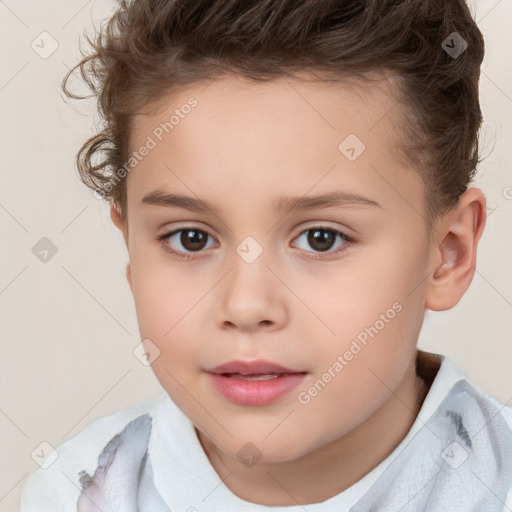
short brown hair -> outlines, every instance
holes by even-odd
[[[94,41],[85,35],[93,50],[65,75],[62,84],[63,92],[70,98],[81,98],[68,90],[67,82],[72,72],[79,67],[82,78],[97,98],[104,129],[86,141],[76,155],[76,164],[82,181],[120,209],[126,220],[126,180],[108,184],[114,173],[126,163],[129,153],[131,117],[176,88],[228,74],[237,74],[255,80],[270,80],[303,71],[316,70],[340,80],[351,77],[369,81],[372,71],[384,71],[398,77],[405,103],[403,152],[411,166],[419,171],[426,187],[427,218],[430,222],[454,206],[473,178],[479,163],[478,134],[482,120],[478,88],[481,64],[484,56],[484,39],[464,0],[132,0],[120,0],[118,9],[99,30]],[[449,55],[442,44],[455,34],[468,47],[458,56]]]

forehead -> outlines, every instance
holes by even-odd
[[[153,147],[130,174],[128,181],[128,200],[133,204],[155,189],[173,189],[192,195],[219,197],[213,192],[238,193],[242,205],[244,197],[272,201],[271,191],[293,195],[322,192],[337,187],[356,193],[371,190],[374,198],[389,196],[394,183],[408,195],[422,201],[422,191],[417,174],[410,169],[400,153],[402,136],[400,120],[401,109],[395,81],[389,77],[373,83],[355,80],[340,82],[317,82],[286,78],[263,83],[229,75],[221,79],[190,85],[165,96],[158,103],[158,109],[149,114],[136,116],[132,125],[130,151],[136,151],[151,141]],[[355,144],[356,160],[347,159],[346,148]]]
[[[231,75],[178,88],[166,94],[150,105],[154,110],[148,115],[141,114],[134,117],[132,125],[131,147],[135,148],[142,145],[146,136],[157,128],[156,123],[169,121],[174,113],[179,115],[162,135],[180,135],[192,122],[198,142],[202,135],[215,136],[207,130],[215,127],[225,129],[262,129],[257,133],[266,132],[272,138],[274,131],[286,126],[291,130],[296,127],[301,133],[309,130],[324,132],[331,131],[340,136],[346,131],[358,132],[362,138],[366,131],[373,131],[379,124],[383,125],[374,132],[386,136],[387,142],[398,142],[401,137],[398,77],[388,74],[368,74],[372,81],[364,81],[356,77],[347,77],[340,81],[321,81],[313,79],[311,74],[302,73],[298,75],[304,79],[284,77],[264,82],[259,82],[243,77]],[[192,97],[198,105],[191,109],[187,105]],[[204,130],[198,130],[194,119],[203,126]],[[180,122],[187,118],[193,118],[185,124]],[[276,121],[280,124],[274,126],[268,121]],[[303,122],[297,125],[298,116]],[[177,123],[183,125],[177,130]],[[179,110],[186,110],[185,115]]]

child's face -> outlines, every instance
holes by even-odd
[[[128,240],[131,284],[142,339],[150,339],[161,353],[151,366],[161,384],[194,424],[225,453],[234,457],[247,442],[253,443],[262,455],[261,462],[289,461],[323,446],[357,428],[396,395],[405,396],[413,388],[416,345],[425,312],[426,277],[432,269],[432,253],[427,242],[424,189],[421,178],[397,156],[400,132],[397,101],[381,87],[311,84],[288,80],[257,84],[231,78],[189,87],[165,100],[167,112],[138,118],[134,126],[131,152],[143,147],[150,136],[157,144],[130,173],[127,184]],[[303,374],[296,378],[277,378],[293,387],[280,396],[275,395],[278,379],[250,382],[227,377],[212,377],[208,370],[231,361],[266,360]],[[272,208],[278,198],[325,195],[336,193],[354,194],[379,204],[349,203],[285,212]],[[156,191],[207,201],[217,212],[197,212],[178,207],[143,203],[143,199]],[[186,261],[166,251],[156,237],[180,229],[201,230],[180,232],[166,239],[173,249],[191,257]],[[159,141],[154,130],[169,119],[176,108],[181,114],[173,129]],[[338,147],[352,133],[366,145],[364,152],[353,140],[341,148],[348,156],[353,146],[355,159],[351,162]],[[222,378],[234,395],[228,399],[213,383]],[[191,96],[197,100],[197,106],[181,109]],[[349,242],[327,229],[338,230],[354,240]]]

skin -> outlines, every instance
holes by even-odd
[[[131,172],[127,179],[127,224],[113,205],[111,219],[124,235],[129,254],[127,277],[134,297],[141,339],[149,338],[161,351],[151,366],[160,383],[196,427],[198,437],[215,471],[233,493],[245,500],[269,506],[319,503],[349,488],[388,456],[410,430],[429,388],[415,372],[416,345],[426,310],[446,310],[455,306],[469,286],[474,273],[477,245],[485,225],[485,197],[479,189],[469,188],[454,209],[438,220],[429,244],[427,233],[424,186],[417,172],[400,157],[400,114],[392,78],[383,79],[375,86],[302,82],[288,78],[260,84],[232,76],[208,83],[196,84],[162,98],[159,112],[137,116],[133,126],[131,150],[139,148],[156,126],[193,96],[199,103]],[[272,405],[258,406],[235,405],[216,392],[204,370],[234,359],[265,359],[308,374],[301,386]],[[359,333],[373,324],[397,301],[403,309],[307,404],[299,403],[297,394],[308,389],[349,347]],[[347,190],[378,202],[380,207],[347,205],[283,215],[271,210],[276,197],[313,195]],[[141,204],[142,198],[156,188],[212,202],[219,212],[194,213],[179,208]],[[171,256],[154,238],[181,227],[184,223],[211,235],[200,253],[180,243],[180,234],[166,240],[175,250],[193,257],[188,261]],[[322,225],[354,237],[352,245],[337,237],[325,253],[309,243],[307,230]],[[351,163],[337,147],[351,132],[364,142],[366,150]],[[264,249],[251,265],[239,256],[235,248],[249,235]],[[236,455],[250,441],[261,452],[261,459],[249,468]],[[344,242],[346,251],[334,255]]]

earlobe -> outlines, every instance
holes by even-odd
[[[431,310],[440,311],[451,309],[458,303],[470,285],[474,275],[476,263],[477,246],[485,226],[486,212],[486,203],[484,194],[478,189],[470,188],[460,197],[458,206],[448,214],[446,220],[439,223],[438,234],[438,241],[433,248],[430,266],[435,262],[433,271],[429,278],[425,299],[425,307]]]
[[[131,291],[133,292],[132,286],[131,269],[130,263],[127,263],[126,270],[126,277]]]
[[[115,205],[111,205],[110,209],[110,213],[111,219],[113,223],[116,227],[122,231],[124,231],[124,223],[122,219],[121,215],[119,211]]]
[[[128,239],[126,229],[127,228],[120,212],[116,206],[112,204],[110,208],[110,213],[111,219],[113,223],[121,232],[125,241],[126,245],[128,246]]]
[[[121,232],[125,241],[125,242],[128,247],[128,242],[127,238],[126,227],[122,217],[118,209],[112,204],[110,208],[110,213],[111,219],[113,223]],[[132,285],[131,270],[130,263],[128,261],[126,268],[126,276],[130,289],[133,293]]]

